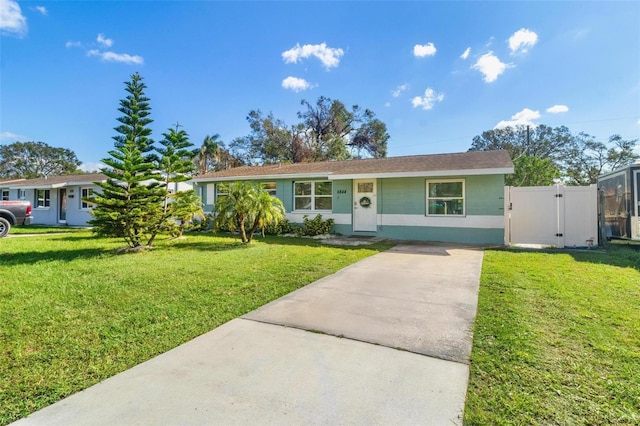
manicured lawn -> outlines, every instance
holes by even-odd
[[[123,245],[120,240],[94,238],[88,231],[66,235],[54,235],[0,240],[0,424],[6,424],[170,349],[285,294],[381,250],[389,248],[390,244],[356,247],[324,246],[313,240],[284,238],[257,238],[251,246],[243,246],[234,238],[205,235],[190,235],[184,239],[158,241],[156,250],[116,255],[113,250]]]
[[[496,250],[485,251],[474,339],[470,380],[464,421],[468,425],[528,424],[589,425],[614,424],[640,425],[640,252],[628,247],[610,246],[606,253],[586,252],[536,252]]]

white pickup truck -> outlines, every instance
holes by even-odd
[[[7,236],[12,226],[19,225],[29,225],[32,220],[31,211],[32,213],[32,207],[29,201],[0,201],[0,238]]]

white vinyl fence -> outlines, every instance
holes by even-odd
[[[597,191],[597,185],[578,187],[557,185],[546,187],[505,187],[505,245],[536,245],[561,247],[590,247],[598,244]]]

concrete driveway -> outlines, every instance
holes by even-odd
[[[461,424],[469,371],[468,366],[483,251],[476,248],[435,244],[400,245],[359,262],[228,323],[183,345],[18,421],[16,425],[118,425],[287,424],[412,424],[435,425]]]

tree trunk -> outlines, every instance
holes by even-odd
[[[248,243],[247,237],[245,229],[245,221],[243,216],[237,215],[236,218],[237,223],[240,233],[242,242],[244,243]]]
[[[248,242],[250,243],[252,240],[254,234],[259,226],[259,221],[257,218],[254,222],[252,227],[248,236]]]

